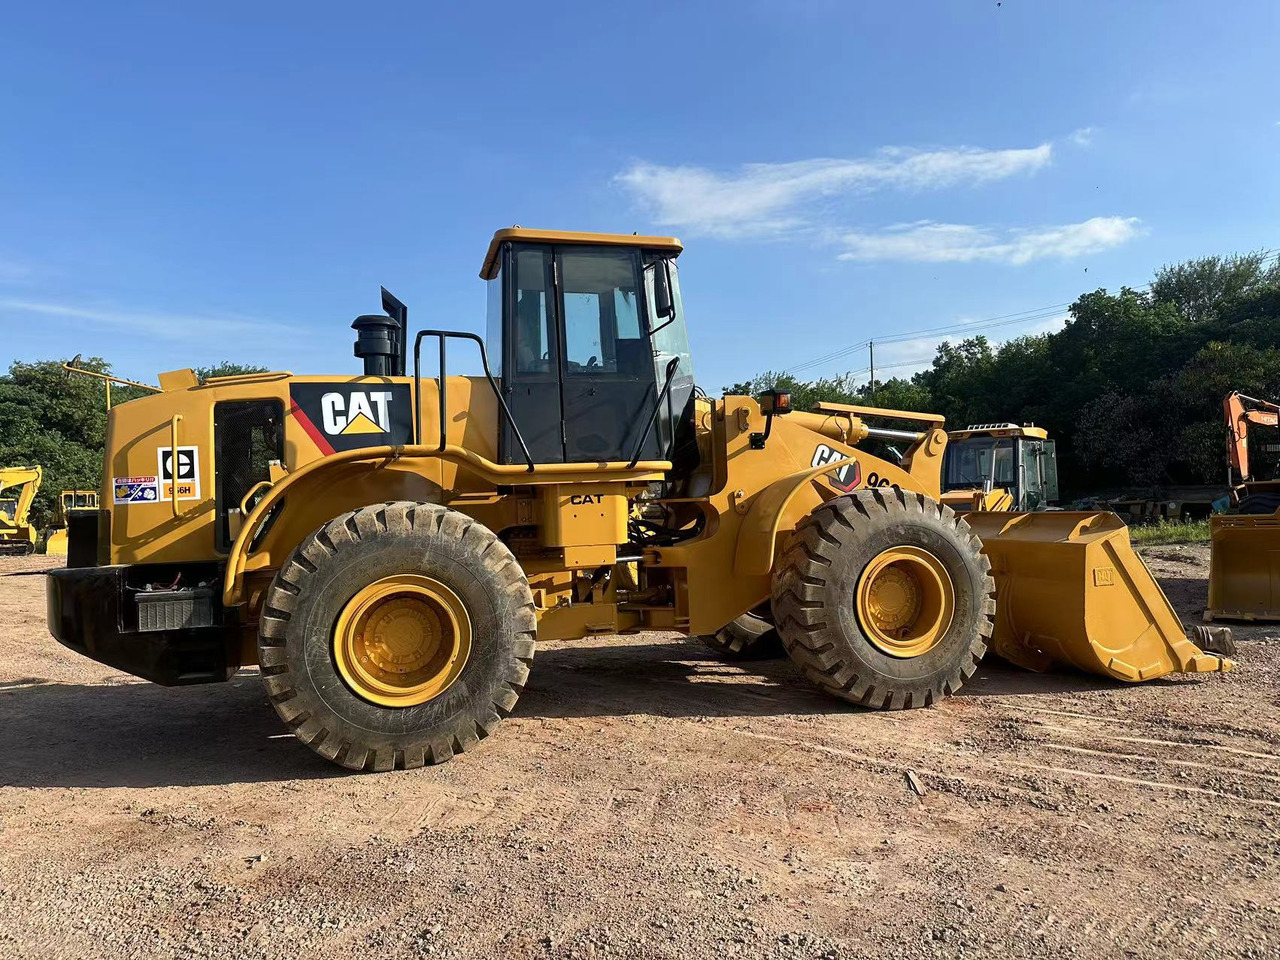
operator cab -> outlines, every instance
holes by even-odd
[[[1041,510],[1058,500],[1058,486],[1055,442],[1047,438],[1047,432],[1042,428],[1006,423],[1002,424],[975,424],[966,429],[951,432],[945,455],[943,492],[1003,489],[1012,497],[1012,510],[1025,511]]]
[[[488,282],[487,351],[514,422],[535,463],[570,463],[673,459],[681,424],[689,419],[695,384],[675,262],[683,247],[675,238],[531,230],[517,227],[496,232],[479,275]],[[498,455],[503,463],[525,462],[519,439],[504,417]]]

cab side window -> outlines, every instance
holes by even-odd
[[[541,250],[522,250],[515,254],[514,357],[516,372],[521,374],[554,373],[556,353],[552,334],[548,292],[549,256]]]

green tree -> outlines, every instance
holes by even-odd
[[[1221,421],[1221,398],[1233,388],[1262,398],[1280,398],[1280,263],[1263,253],[1198,259],[1158,270],[1149,290],[1090,291],[1074,301],[1062,331],[1022,337],[994,346],[981,336],[940,344],[930,368],[909,378],[856,386],[849,375],[804,383],[791,375],[768,373],[733,388],[752,395],[773,384],[791,389],[797,410],[817,399],[841,401],[934,412],[943,415],[952,427],[983,422],[1036,423],[1057,439],[1062,486],[1067,496],[1182,483],[1221,483],[1225,477],[1224,431]]]
[[[261,366],[240,364],[230,361],[224,360],[216,364],[209,366],[203,366],[194,368],[196,374],[201,382],[214,378],[234,376],[267,372],[268,368]]]
[[[5,376],[0,376],[0,466],[42,466],[43,480],[32,507],[31,523],[42,528],[54,520],[61,489],[100,489],[106,426],[106,399],[104,382],[95,378],[65,372],[60,361],[14,362]],[[259,372],[264,368],[225,362],[196,371],[201,378]],[[146,390],[113,384],[111,392],[113,407],[147,394]],[[101,358],[79,359],[77,367],[110,375],[111,365]]]

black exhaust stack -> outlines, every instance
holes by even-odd
[[[385,315],[364,315],[357,317],[351,327],[358,331],[353,354],[362,360],[365,376],[404,376],[407,356],[407,307],[383,287],[381,291],[382,303]]]

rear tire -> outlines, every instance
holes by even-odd
[[[267,595],[260,622],[259,663],[272,705],[297,737],[322,756],[352,770],[390,770],[443,762],[489,735],[516,704],[528,676],[536,639],[535,607],[525,575],[509,549],[486,526],[441,505],[399,502],[369,506],[337,517],[306,538],[278,572]],[[411,593],[420,582],[449,600],[437,610]],[[403,696],[404,706],[379,703],[376,674],[383,676],[387,699]],[[415,689],[411,682],[418,674],[428,678]],[[343,643],[341,637],[354,637],[363,647]],[[449,623],[466,625],[450,633]]]
[[[995,611],[994,582],[979,540],[952,510],[923,495],[879,487],[825,503],[801,522],[773,577],[772,606],[786,651],[812,682],[837,697],[873,708],[898,709],[927,706],[961,688],[985,653]],[[890,583],[869,606],[866,589],[886,575]],[[872,610],[893,615],[905,609],[901,623],[872,620]]]
[[[779,658],[786,653],[773,620],[769,604],[765,603],[737,618],[713,635],[704,635],[699,638],[725,660],[746,661]]]

